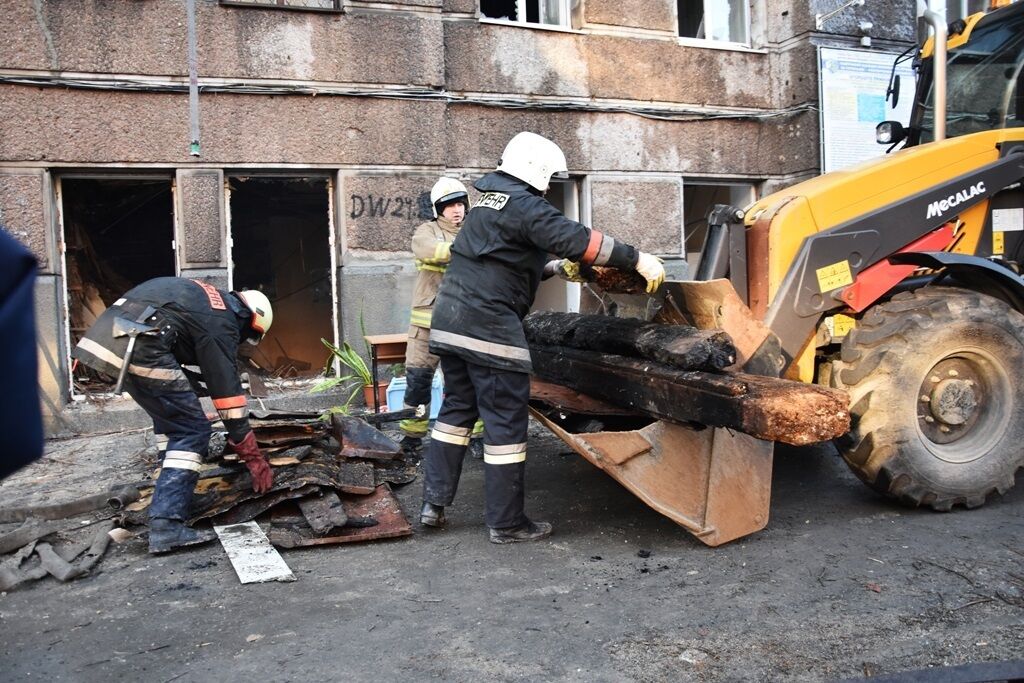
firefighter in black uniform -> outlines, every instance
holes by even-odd
[[[552,176],[568,177],[565,156],[556,144],[534,133],[522,132],[507,144],[498,168],[475,183],[482,196],[470,212],[451,248],[451,259],[434,305],[429,350],[439,356],[445,379],[446,394],[426,451],[422,524],[437,527],[445,526],[444,508],[454,499],[472,426],[479,415],[484,424],[485,516],[491,543],[539,540],[551,534],[551,524],[529,520],[524,513],[524,479],[527,442],[530,356],[521,321],[531,308],[549,253],[579,263],[637,270],[648,282],[648,292],[653,292],[665,278],[661,260],[565,217],[543,198]]]
[[[229,444],[247,466],[255,492],[270,491],[273,476],[249,426],[248,409],[237,367],[240,344],[257,344],[270,327],[273,315],[269,300],[260,291],[225,292],[201,281],[170,277],[149,280],[128,291],[98,318],[75,348],[73,357],[95,370],[113,376],[122,376],[125,390],[152,418],[161,460],[161,470],[149,509],[150,524],[149,549],[152,554],[213,539],[213,531],[196,531],[185,525],[201,462],[207,453],[212,428],[197,395],[209,394],[227,430]]]

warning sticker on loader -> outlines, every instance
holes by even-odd
[[[992,236],[992,255],[1000,255],[1005,253],[1005,245],[1004,232],[993,231]]]
[[[852,317],[840,314],[837,314],[831,317],[826,318],[825,323],[830,335],[834,339],[838,339],[847,336],[850,331],[856,327],[856,320]]]
[[[853,283],[853,278],[849,263],[846,259],[839,262],[817,269],[816,274],[819,286],[819,290],[822,294]]]

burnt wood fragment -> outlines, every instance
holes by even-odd
[[[845,392],[788,380],[738,373],[713,374],[699,371],[685,371],[650,361],[567,348],[530,344],[534,375],[543,380],[564,386],[614,405],[678,424],[696,424],[734,429],[761,439],[799,445],[829,440],[849,431],[848,397]]]
[[[333,491],[327,491],[320,495],[314,495],[299,499],[297,503],[306,521],[316,534],[323,535],[333,528],[344,526],[349,521],[338,494]]]
[[[559,346],[653,360],[684,370],[722,370],[736,361],[736,350],[728,334],[720,330],[699,330],[691,326],[655,324],[632,318],[616,318],[608,316],[537,311],[527,316],[523,322],[528,343],[544,346]]]

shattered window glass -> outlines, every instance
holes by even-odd
[[[743,44],[749,43],[749,0],[677,0],[680,37]]]
[[[481,0],[480,5],[481,16],[485,18],[525,24],[531,24],[570,27],[571,23],[570,18],[569,0]]]

